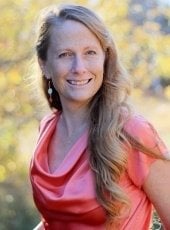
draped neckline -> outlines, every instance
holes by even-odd
[[[57,124],[59,119],[61,115],[61,113],[57,112],[50,122],[46,126],[44,130],[44,135],[40,136],[40,138],[38,142],[39,144],[39,148],[35,157],[35,162],[40,171],[47,176],[52,177],[59,177],[67,174],[74,166],[81,156],[83,151],[83,154],[87,154],[87,151],[85,151],[87,147],[88,137],[88,129],[85,130],[78,138],[73,144],[68,152],[57,168],[52,172],[50,170],[48,159],[48,148],[50,141],[51,138],[54,133],[55,129],[57,128]]]

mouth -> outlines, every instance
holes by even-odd
[[[82,80],[67,80],[68,83],[72,85],[78,86],[82,86],[88,84],[92,79],[91,77],[90,79]]]

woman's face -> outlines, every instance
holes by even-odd
[[[47,59],[44,64],[47,74],[52,80],[54,86],[59,94],[62,105],[66,103],[75,103],[81,105],[87,105],[92,98],[97,92],[101,86],[103,79],[104,65],[105,55],[99,41],[93,33],[86,27],[82,24],[78,22],[71,20],[67,20],[56,27],[52,27],[51,32],[50,43],[47,54]]]

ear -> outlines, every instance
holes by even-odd
[[[48,73],[45,61],[44,61],[40,58],[38,58],[38,62],[43,75],[48,79],[50,79],[51,78]]]

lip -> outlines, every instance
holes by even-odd
[[[68,83],[73,86],[84,86],[88,84],[92,79],[91,77],[90,79],[86,79],[76,80],[67,80]]]

